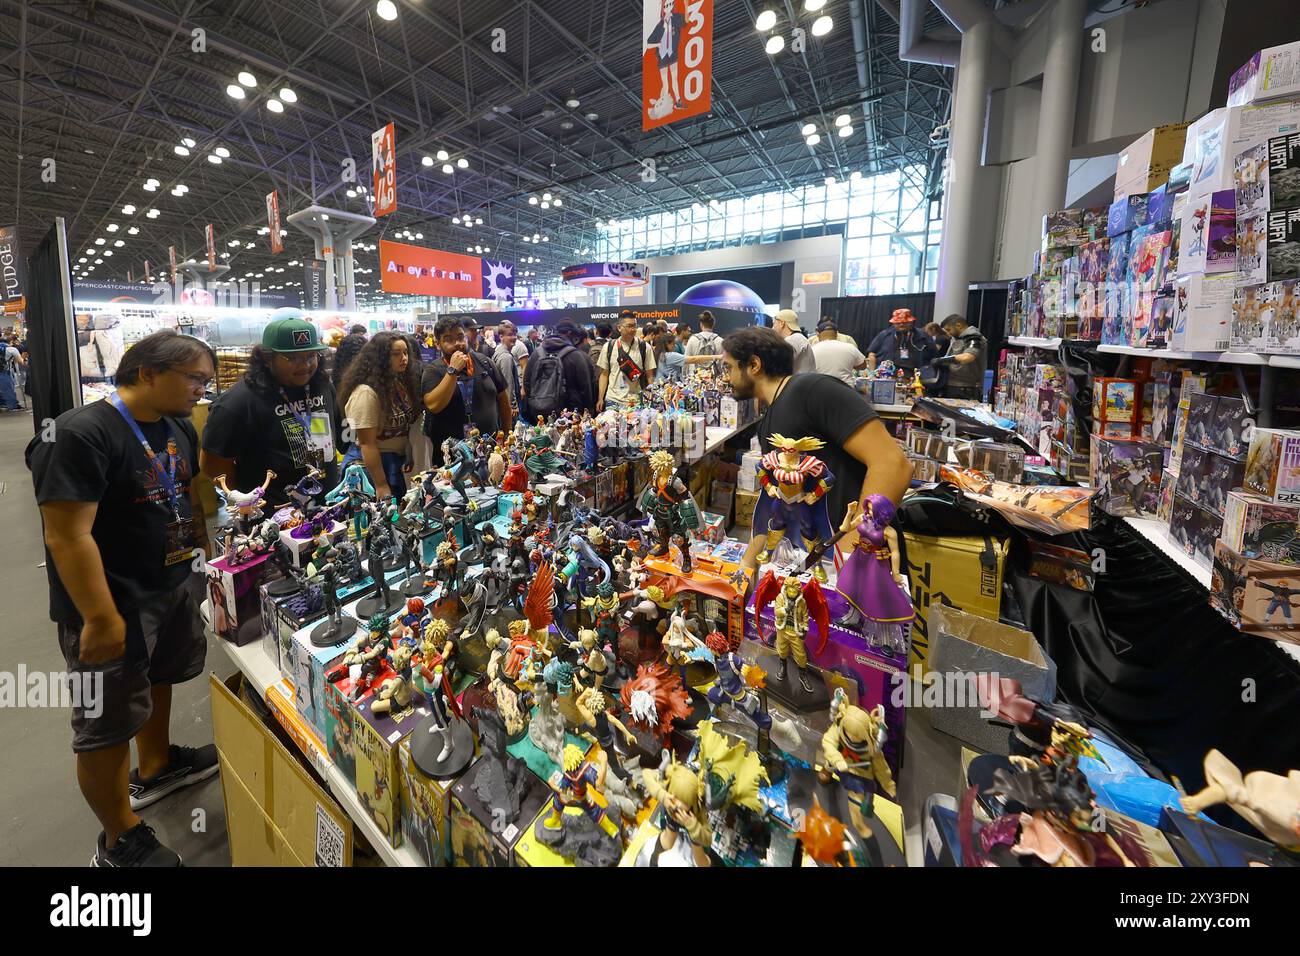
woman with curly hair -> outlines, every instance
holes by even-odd
[[[335,348],[330,369],[331,380],[336,392],[338,392],[347,369],[366,344],[367,339],[365,334],[350,333],[342,337]]]
[[[419,370],[412,358],[407,338],[398,333],[385,331],[373,336],[347,368],[340,387],[339,401],[344,407],[344,417],[351,430],[353,442],[344,459],[343,468],[354,461],[363,461],[376,491],[376,498],[381,501],[404,496],[406,491],[405,473],[411,470],[409,459],[409,431],[420,415]]]

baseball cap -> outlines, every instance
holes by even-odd
[[[576,322],[568,319],[564,319],[557,323],[553,328],[553,333],[559,335],[571,338],[577,336],[585,336],[585,330],[580,327]]]
[[[833,318],[825,317],[818,324],[816,328],[818,332],[827,331],[836,331],[838,327],[836,322]]]
[[[799,327],[798,316],[794,310],[790,309],[783,309],[778,312],[774,318],[774,323],[782,323],[797,331]]]
[[[322,350],[326,347],[320,343],[318,330],[315,325],[301,317],[301,313],[292,309],[283,309],[273,313],[272,321],[264,329],[262,340],[263,347],[275,352],[288,353]]]

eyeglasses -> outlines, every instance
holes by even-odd
[[[213,380],[209,377],[184,371],[184,370],[173,368],[171,370],[187,379],[194,388],[207,390]]]
[[[285,353],[276,353],[288,363],[292,365],[304,366],[316,363],[319,359],[319,353],[316,351],[306,351],[308,352]]]

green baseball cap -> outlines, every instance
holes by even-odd
[[[318,330],[312,323],[301,317],[301,313],[296,310],[286,309],[277,311],[263,332],[262,343],[263,347],[275,352],[288,353],[322,350],[326,347],[320,343]]]

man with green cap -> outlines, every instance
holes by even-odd
[[[290,502],[286,492],[314,468],[324,473],[318,480],[326,489],[337,484],[336,449],[338,420],[334,388],[324,367],[323,356],[326,347],[320,344],[318,330],[296,308],[277,309],[263,333],[261,345],[253,348],[244,378],[223,393],[214,401],[202,436],[201,469],[212,478],[225,474],[228,485],[243,491],[257,486],[269,468],[278,477],[264,495],[272,509]]]

